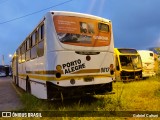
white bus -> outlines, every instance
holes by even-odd
[[[112,83],[114,76],[114,45],[112,29],[112,25],[110,20],[95,16],[91,15],[71,12],[57,11],[52,11],[47,13],[37,26],[35,28],[26,38],[18,48],[15,53],[12,62],[13,76],[13,80],[17,85],[33,95],[41,99],[51,99],[62,98],[86,95],[87,94],[99,94],[112,91]]]
[[[153,70],[155,70],[154,61],[154,53],[152,51],[146,50],[138,50],[139,55],[140,54],[142,61],[143,68],[142,77],[144,78],[148,77],[153,76],[155,75],[155,71]]]

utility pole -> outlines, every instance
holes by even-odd
[[[4,65],[4,55],[2,55],[2,65]]]

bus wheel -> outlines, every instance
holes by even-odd
[[[31,87],[29,77],[27,75],[26,80],[26,91],[27,93],[31,93]]]
[[[14,83],[16,84],[16,76],[13,76]]]
[[[18,85],[18,79],[15,75],[13,78],[14,80],[15,85],[16,84],[17,87]]]

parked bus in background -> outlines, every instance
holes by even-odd
[[[140,54],[142,61],[143,68],[142,77],[144,78],[148,77],[153,76],[155,75],[154,68],[155,70],[154,61],[154,53],[152,51],[146,50],[138,50],[139,55]]]
[[[155,52],[154,55],[154,71],[156,75],[159,74],[159,62],[160,62],[158,58],[158,56]]]
[[[5,71],[6,72],[6,76],[12,76],[12,72],[11,67],[10,65],[4,65]]]
[[[160,74],[160,48],[158,47],[151,47],[153,48],[149,48],[149,50],[154,52],[154,56],[155,66],[155,70],[154,70],[156,74]]]
[[[115,75],[116,81],[122,81],[133,80],[137,80],[142,79],[142,62],[139,54],[136,49],[124,48],[114,48],[115,60]]]
[[[59,11],[52,11],[47,13],[38,25],[34,29],[26,38],[18,48],[15,53],[13,57],[12,63],[13,75],[13,80],[16,84],[18,86],[35,96],[42,99],[49,99],[64,98],[69,97],[80,96],[88,94],[101,94],[112,91],[112,83],[114,75],[114,45],[112,28],[112,24],[110,20],[103,18],[91,15],[79,13]]]
[[[6,75],[6,73],[4,65],[0,65],[0,77],[5,77]]]

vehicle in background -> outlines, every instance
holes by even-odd
[[[12,76],[12,72],[11,67],[10,65],[0,65],[0,76],[4,76],[2,77],[8,76]]]
[[[6,76],[12,76],[12,70],[10,65],[4,65],[6,74]]]
[[[114,48],[115,62],[115,75],[116,81],[122,81],[133,80],[137,80],[142,79],[142,62],[139,54],[136,49],[124,48]]]
[[[6,75],[6,73],[4,65],[0,65],[0,77],[5,77]]]
[[[143,78],[150,77],[155,75],[155,71],[153,70],[155,70],[155,66],[154,63],[155,65],[154,61],[155,63],[154,59],[154,55],[153,51],[147,50],[138,50],[139,55],[140,54],[142,61],[143,69],[142,76]]]
[[[114,45],[112,28],[112,24],[110,20],[103,18],[91,15],[79,13],[59,11],[52,11],[47,13],[37,26],[34,29],[25,39],[22,43],[17,49],[12,59],[13,79],[16,85],[35,96],[42,99],[53,99],[80,96],[91,94],[103,94],[106,92],[112,92],[112,85],[114,74]]]
[[[158,56],[155,52],[154,55],[154,71],[157,76],[159,73],[159,62],[160,62],[158,58]]]
[[[153,48],[149,48],[149,50],[154,52],[155,68],[155,73],[159,75],[160,75],[160,47],[151,47]]]

